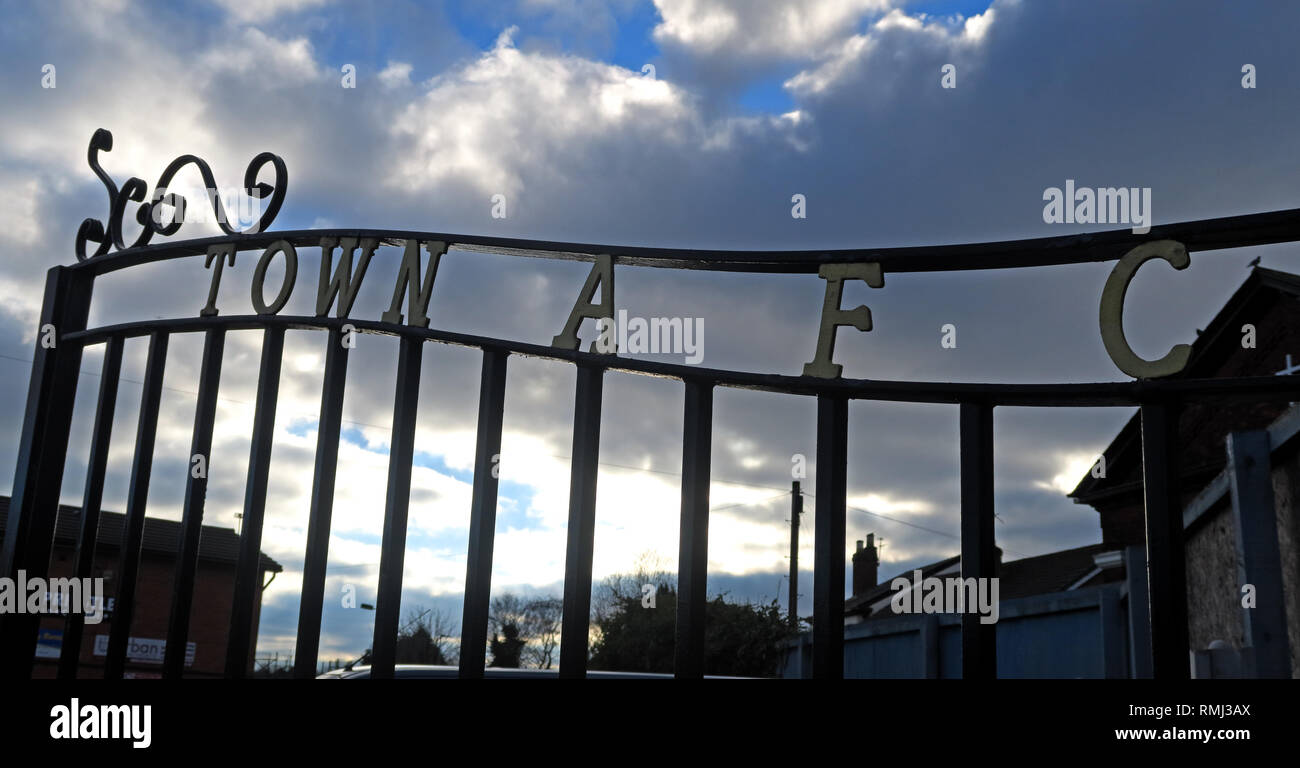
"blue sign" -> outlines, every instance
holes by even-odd
[[[61,649],[63,633],[62,629],[48,629],[42,628],[39,633],[36,650],[36,658],[59,658]]]

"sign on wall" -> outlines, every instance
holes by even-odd
[[[130,637],[128,643],[126,660],[143,663],[161,664],[164,659],[166,643],[165,639]],[[109,635],[96,635],[93,652],[95,656],[106,656],[108,651]],[[196,648],[195,642],[188,642],[186,649],[185,666],[193,666]]]

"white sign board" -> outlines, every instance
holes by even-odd
[[[161,664],[164,659],[166,640],[160,639],[131,637],[128,641],[127,660],[136,662]],[[107,656],[109,637],[101,634],[96,636],[93,653],[97,656]],[[193,666],[196,649],[195,642],[188,642],[186,651],[185,666]]]

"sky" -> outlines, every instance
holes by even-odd
[[[107,218],[106,193],[85,162],[94,129],[111,129],[115,146],[99,160],[119,184],[136,175],[152,186],[170,159],[192,152],[210,163],[219,185],[237,185],[253,156],[269,149],[288,163],[288,196],[272,229],[356,227],[703,249],[806,249],[976,242],[1116,229],[1114,224],[1045,223],[1044,190],[1061,186],[1150,188],[1155,224],[1299,207],[1300,80],[1290,31],[1300,27],[1300,6],[1285,3],[827,0],[458,0],[356,4],[322,0],[221,0],[150,4],[102,0],[80,3],[1,2],[0,251],[0,493],[10,491],[46,269],[74,262],[73,239],[83,218]],[[844,306],[869,305],[874,330],[840,329],[835,357],[847,377],[925,381],[1080,382],[1123,380],[1101,345],[1096,312],[1109,264],[886,276],[884,289],[846,283]],[[807,456],[806,489],[815,488],[815,402],[809,398],[723,389],[715,394],[708,589],[743,600],[785,600],[792,456]],[[948,406],[855,402],[850,405],[847,554],[868,532],[883,540],[881,580],[958,552],[957,409]],[[556,595],[562,592],[575,374],[565,363],[510,359],[492,590]],[[464,582],[480,354],[433,343],[423,357],[402,609],[437,608],[458,623]],[[680,493],[682,384],[612,372],[605,377],[594,577],[632,570],[647,555],[675,571]],[[703,318],[704,366],[797,375],[814,354],[825,282],[816,277],[618,267],[615,304],[633,316]],[[351,353],[320,656],[353,657],[369,646],[373,613],[341,605],[345,586],[372,603],[377,581],[397,347],[392,338],[364,335]],[[1064,497],[1131,414],[1131,409],[998,409],[995,415],[996,539],[1008,560],[1099,542],[1097,514]],[[288,332],[262,548],[286,568],[265,592],[258,655],[293,652],[324,352],[323,333]],[[582,263],[453,250],[442,259],[430,306],[431,327],[543,344],[559,333],[590,267]],[[1300,272],[1294,246],[1195,253],[1187,271],[1151,263],[1132,282],[1125,327],[1136,352],[1150,358],[1194,337],[1247,275],[1247,262]],[[204,522],[236,528],[243,498],[261,335],[238,331],[227,342]],[[196,316],[208,297],[209,273],[197,257],[119,271],[97,282],[91,324]],[[177,335],[169,351],[148,515],[180,519],[202,337]],[[147,342],[128,341],[103,507],[124,509]],[[63,501],[80,503],[102,348],[84,355]],[[375,320],[388,305],[401,249],[380,248],[351,315]],[[226,271],[217,301],[223,313],[251,313],[252,252]],[[319,252],[305,247],[285,314],[312,314]],[[801,544],[800,611],[811,612],[813,499],[807,502]],[[172,240],[214,234],[212,226],[190,222]],[[956,348],[941,345],[944,325],[956,327]],[[792,217],[792,196],[803,195],[806,216]],[[1243,88],[1243,66],[1253,66],[1256,87]],[[505,218],[492,216],[496,195],[506,200]]]

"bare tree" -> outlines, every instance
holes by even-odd
[[[456,664],[458,660],[458,649],[455,640],[459,633],[456,621],[441,609],[427,609],[417,605],[407,613],[407,617],[399,631],[397,642],[398,661],[402,663]]]
[[[506,625],[513,624],[518,628],[522,624],[526,606],[526,600],[516,593],[506,592],[491,598],[489,609],[489,635],[499,635],[503,632]]]
[[[523,598],[513,593],[507,592],[492,598],[489,608],[489,643],[492,666],[516,667],[520,664],[523,650],[527,647],[529,638],[525,634],[526,625],[525,620],[526,604]]]
[[[500,648],[505,641],[522,643],[519,661],[522,665],[540,669],[549,669],[554,666],[559,643],[563,603],[561,599],[552,595],[543,596],[529,599],[514,593],[507,592],[494,597],[490,603],[489,618],[489,640],[497,640]],[[506,654],[507,658],[513,659],[513,654]]]
[[[562,627],[563,601],[559,596],[549,595],[530,598],[506,591],[492,598],[489,609],[489,642],[496,641],[493,647],[503,651],[503,658],[514,664],[513,643],[521,643],[518,664],[539,669],[551,669],[556,665]],[[592,627],[595,632],[603,620],[619,610],[624,599],[635,596],[639,599],[644,593],[644,586],[649,584],[656,593],[661,587],[674,588],[676,580],[667,558],[651,549],[638,555],[630,572],[612,575],[599,583],[593,596]]]
[[[532,599],[528,602],[525,609],[525,623],[528,640],[523,652],[523,659],[529,666],[539,669],[551,669],[556,659],[562,623],[563,600],[557,597],[552,596]]]
[[[431,630],[435,643],[447,664],[456,665],[459,661],[459,644],[460,630],[459,621],[452,615],[440,609],[432,611],[431,622]]]
[[[594,595],[592,610],[593,624],[601,624],[620,609],[624,600],[643,595],[645,585],[650,585],[656,593],[660,587],[676,588],[676,575],[670,571],[668,559],[654,550],[647,550],[638,555],[630,572],[622,572],[611,575],[599,582]]]

